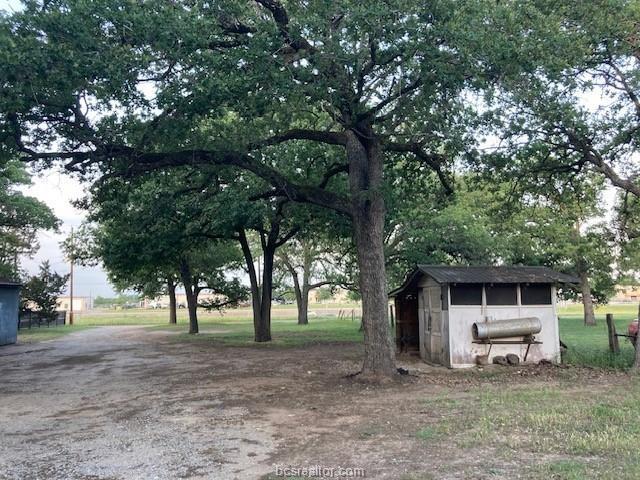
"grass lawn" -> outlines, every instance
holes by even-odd
[[[350,318],[341,320],[334,317],[317,317],[309,320],[309,325],[298,325],[296,320],[272,320],[272,341],[258,344],[254,342],[253,324],[251,319],[206,320],[199,323],[200,335],[194,336],[185,332],[188,325],[179,323],[171,326],[166,325],[151,327],[156,330],[177,330],[184,333],[175,336],[175,341],[187,341],[206,342],[229,346],[259,348],[295,347],[321,343],[343,342],[358,343],[362,341],[362,334],[359,330],[360,325],[359,318],[352,322]]]
[[[214,312],[199,311],[200,336],[187,335],[187,312],[183,309],[178,311],[178,325],[168,325],[167,320],[168,310],[142,310],[98,311],[76,316],[74,327],[58,327],[19,331],[20,342],[31,342],[52,339],[80,328],[108,325],[146,325],[153,329],[179,331],[184,332],[175,336],[176,341],[208,342],[231,346],[241,346],[261,348],[300,346],[324,342],[361,342],[363,336],[359,330],[359,318],[352,322],[350,317],[341,321],[334,316],[310,317],[310,325],[298,326],[295,320],[295,310],[278,305],[277,309],[285,311],[284,318],[273,318],[272,323],[273,342],[264,344],[254,344],[253,339],[253,327],[249,309],[237,310],[224,315]],[[634,351],[632,345],[625,338],[620,338],[621,355],[611,355],[608,351],[608,344],[605,314],[613,312],[619,334],[626,332],[627,325],[637,314],[637,305],[609,305],[597,309],[598,326],[586,328],[583,323],[580,304],[560,308],[560,337],[569,348],[564,358],[567,364],[611,368],[628,368],[632,363]]]
[[[67,334],[82,330],[91,327],[82,325],[75,325],[73,326],[58,326],[46,327],[44,326],[40,328],[35,327],[31,329],[21,329],[18,333],[18,343],[32,343],[50,340],[58,338]]]
[[[178,312],[178,323],[174,325],[167,324],[167,310],[144,310],[132,309],[114,312],[87,314],[77,316],[73,326],[44,328],[19,331],[19,341],[23,343],[47,340],[81,329],[98,326],[139,325],[147,326],[151,330],[180,332],[171,339],[180,342],[200,342],[231,346],[262,348],[273,348],[302,346],[316,343],[345,342],[357,343],[362,341],[359,318],[338,319],[334,316],[326,317],[310,317],[310,324],[305,326],[298,325],[293,310],[291,319],[272,319],[272,342],[257,344],[253,341],[253,324],[249,312],[245,317],[229,316],[221,316],[217,313],[198,312],[200,335],[194,336],[188,334],[188,319],[183,309]]]
[[[581,479],[637,479],[640,462],[637,453],[640,442],[640,425],[634,420],[637,410],[637,400],[640,395],[640,383],[633,378],[624,387],[617,385],[605,390],[598,390],[597,394],[588,389],[578,389],[566,384],[549,386],[485,385],[466,391],[454,390],[436,398],[425,399],[425,406],[433,410],[436,422],[424,426],[416,432],[416,437],[424,442],[425,446],[443,444],[452,451],[464,451],[466,455],[480,456],[490,454],[494,460],[499,458],[505,463],[533,458],[538,459],[523,478],[576,480]],[[582,381],[576,378],[574,387]],[[495,471],[499,478],[502,472]]]
[[[601,307],[596,311],[597,325],[592,327],[584,327],[581,305],[571,305],[560,309],[559,314],[560,338],[569,348],[564,358],[566,363],[577,365],[611,368],[628,368],[633,362],[634,349],[630,342],[624,337],[619,337],[621,353],[617,355],[609,354],[607,328],[605,318],[606,313],[613,313],[617,332],[626,333],[628,324],[637,317],[637,305],[609,305]]]

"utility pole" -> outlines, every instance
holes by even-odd
[[[73,228],[71,228],[71,233],[70,237],[71,241],[71,252],[69,260],[70,260],[70,301],[69,306],[70,304],[69,324],[72,325],[74,324],[73,301],[74,294],[73,289],[74,281],[73,283],[74,269],[74,256],[73,251],[74,247],[73,242]]]
[[[261,289],[262,276],[261,271],[261,256],[258,256],[257,262],[258,278],[257,277],[258,288]]]

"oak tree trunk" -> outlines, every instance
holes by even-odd
[[[189,317],[189,334],[195,334],[199,333],[199,328],[197,316],[197,292],[186,290],[187,304],[188,311]]]
[[[306,325],[309,323],[308,316],[309,290],[306,286],[301,289],[298,298],[298,293],[296,293],[296,297],[298,316],[298,325]]]
[[[390,377],[396,374],[394,349],[389,326],[387,309],[388,301],[383,245],[384,235],[385,206],[382,189],[383,159],[379,144],[371,128],[364,127],[357,133],[351,130],[347,132],[348,139],[346,148],[349,165],[349,184],[352,206],[352,218],[359,270],[359,282],[362,299],[362,318],[365,354],[362,375],[369,377]]]
[[[298,315],[297,316],[297,323],[300,325],[308,325],[308,296],[309,292],[308,287],[304,282],[305,275],[303,273],[303,284],[301,285],[298,273],[293,266],[294,265],[286,264],[292,277]]]
[[[262,287],[259,285],[253,257],[246,234],[242,229],[239,233],[239,239],[245,260],[250,283],[254,329],[254,340],[257,342],[265,342],[271,340],[271,333],[270,329],[271,323],[271,293],[273,270],[273,253],[270,262],[270,269],[267,265],[267,252],[264,252],[263,279]],[[265,305],[265,298],[269,301]]]
[[[199,333],[199,329],[197,315],[197,308],[198,286],[194,284],[194,281],[191,275],[191,271],[187,262],[183,261],[182,260],[180,269],[182,282],[184,286],[187,302],[187,306],[189,318],[189,334],[195,334]]]
[[[167,285],[168,285],[169,305],[169,324],[177,324],[177,311],[176,290],[176,286],[175,282],[171,279],[169,279]]]
[[[596,321],[595,316],[593,300],[589,280],[587,273],[582,272],[580,275],[580,284],[581,292],[584,314],[584,324],[587,326],[592,326],[596,325]]]
[[[259,321],[254,324],[255,330],[255,342],[264,342],[271,341],[271,309],[272,301],[273,279],[274,260],[275,254],[275,248],[268,247],[263,249],[263,268],[262,287],[260,292],[261,296],[260,313]]]

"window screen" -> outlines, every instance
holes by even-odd
[[[517,284],[501,284],[499,285],[488,285],[485,287],[486,293],[487,305],[517,305]]]
[[[521,299],[523,305],[552,305],[551,287],[550,285],[521,285]]]
[[[473,284],[459,284],[450,286],[451,304],[454,305],[482,305],[482,286]]]

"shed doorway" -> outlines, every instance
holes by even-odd
[[[420,351],[420,336],[418,316],[419,316],[419,301],[417,291],[395,298],[396,334],[396,343],[399,352],[412,353],[416,353]]]
[[[423,340],[424,358],[436,363],[440,363],[441,359],[442,345],[442,311],[441,290],[440,286],[430,286],[420,289],[421,308],[423,321],[423,333],[422,338]]]

